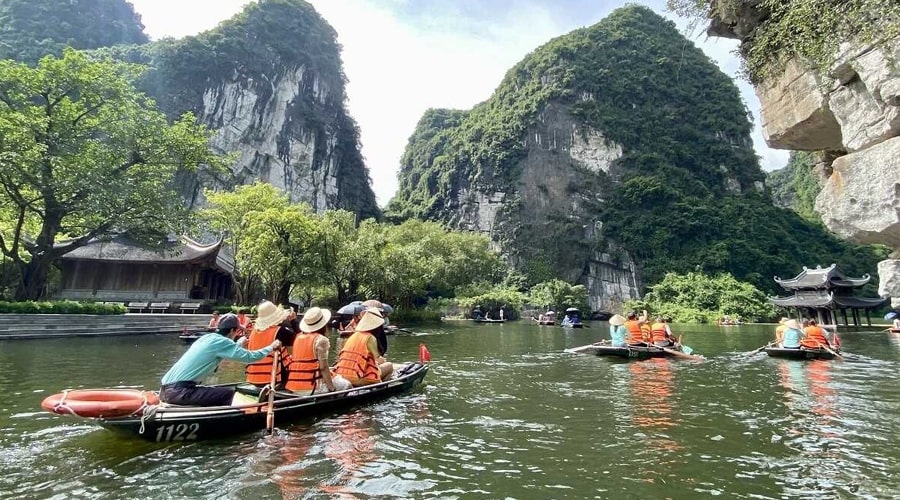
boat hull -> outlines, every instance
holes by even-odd
[[[806,360],[812,360],[816,359],[831,360],[835,358],[834,354],[824,349],[817,348],[813,349],[802,348],[798,349],[790,349],[770,347],[765,349],[765,352],[771,357]]]
[[[267,402],[236,406],[204,407],[182,407],[156,406],[140,415],[116,418],[99,418],[94,420],[103,427],[156,442],[196,441],[221,438],[263,430],[266,426]],[[281,392],[274,403],[275,420],[277,426],[285,425],[350,408],[410,391],[421,384],[428,370],[428,365],[413,363],[408,370],[396,379],[350,390],[303,397],[283,397]]]
[[[574,324],[562,324],[560,325],[564,328],[583,328],[583,324],[581,323],[576,323]]]
[[[636,360],[670,356],[674,356],[663,349],[656,347],[640,347],[638,346],[632,347],[592,346],[593,353],[597,356],[615,357],[627,359],[636,359]]]
[[[492,319],[475,319],[474,322],[479,323],[504,323],[505,321],[506,320]]]

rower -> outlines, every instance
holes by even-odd
[[[657,316],[650,328],[651,332],[651,337],[653,344],[659,347],[673,347],[675,344],[671,337],[671,333],[663,317]]]

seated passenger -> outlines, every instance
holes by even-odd
[[[289,311],[268,301],[264,301],[257,308],[257,317],[249,337],[247,349],[254,350],[270,344],[274,341],[283,321],[288,317]],[[261,387],[271,384],[271,373],[274,356],[270,355],[247,366],[246,373],[246,382]],[[276,389],[282,388],[290,363],[290,357],[283,346],[279,352],[279,367],[276,373]]]
[[[660,347],[672,347],[676,344],[671,337],[671,335],[667,325],[663,318],[658,316],[650,327],[653,344]]]
[[[213,311],[212,316],[208,324],[207,329],[209,331],[215,331],[218,329],[218,325],[220,318],[220,311]]]
[[[571,318],[569,314],[565,314],[564,318],[563,319],[560,324],[560,326],[567,327],[565,326],[570,326],[573,324],[573,320]]]
[[[628,334],[626,327],[624,326],[625,318],[619,314],[615,314],[609,319],[611,344],[612,347],[627,347],[627,342],[626,338]]]
[[[776,344],[781,344],[783,340],[784,332],[786,329],[786,322],[790,319],[786,317],[782,317],[779,322],[779,326],[776,327],[775,332],[775,340]]]
[[[629,343],[631,345],[645,345],[649,339],[644,337],[644,331],[641,327],[647,322],[647,314],[644,310],[642,315],[639,319],[635,312],[629,313],[625,322],[624,325],[630,336]]]
[[[251,363],[271,354],[273,350],[281,347],[281,343],[276,340],[254,351],[249,351],[241,347],[240,343],[234,341],[244,333],[236,315],[230,313],[220,316],[217,333],[204,335],[194,343],[168,371],[161,380],[160,399],[164,402],[177,405],[218,406],[231,405],[235,392],[234,387],[199,386],[203,379],[216,371],[221,360],[225,359],[245,363]]]
[[[368,308],[356,326],[356,332],[348,338],[340,352],[335,369],[335,374],[343,376],[355,387],[377,383],[389,377],[393,371],[393,365],[379,356],[376,339],[370,332],[382,325],[384,320],[379,310],[375,308]]]
[[[803,347],[815,349],[820,347],[831,348],[830,344],[827,339],[825,330],[817,325],[817,321],[810,319],[808,325],[803,331],[804,335],[803,339],[801,340],[801,344]]]
[[[782,348],[799,349],[801,346],[800,341],[803,334],[802,333],[799,325],[796,319],[791,319],[785,322],[785,328],[781,345]]]
[[[328,366],[328,360],[330,345],[329,338],[325,336],[332,313],[327,309],[313,307],[307,310],[299,324],[300,333],[294,338],[291,362],[285,388],[290,391],[304,395],[318,394],[340,390],[346,390],[352,387],[349,381],[340,376],[332,374]]]

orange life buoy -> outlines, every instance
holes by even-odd
[[[45,398],[41,404],[42,408],[50,412],[58,414],[94,418],[108,418],[125,416],[137,413],[146,406],[159,404],[160,400],[155,392],[132,389],[90,389],[86,390],[68,390]]]

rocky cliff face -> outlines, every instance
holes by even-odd
[[[688,207],[729,199],[736,206],[762,196],[762,173],[753,154],[746,111],[732,82],[670,23],[646,8],[633,6],[620,9],[598,24],[551,41],[511,69],[492,98],[468,112],[431,110],[423,117],[403,156],[399,192],[387,209],[389,217],[423,217],[447,222],[454,227],[487,233],[512,264],[534,283],[556,277],[588,286],[594,311],[620,312],[624,300],[639,298],[647,275],[658,280],[665,272],[693,270],[710,262],[701,250],[688,257],[693,240],[702,232],[704,249],[727,224],[698,229],[706,225],[683,214]]]
[[[829,153],[820,167],[827,179],[815,205],[827,227],[842,237],[858,243],[881,243],[900,250],[900,93],[900,37],[871,43],[847,42],[841,44],[830,67],[823,72],[811,69],[796,59],[789,61],[783,72],[760,83],[756,87],[762,106],[762,123],[768,144],[774,148],[815,151],[824,150]],[[765,14],[749,9],[734,13],[732,17],[714,19],[710,33],[745,40],[761,22],[765,22]],[[900,309],[900,260],[890,259],[879,264],[880,294],[892,297],[892,306]]]
[[[233,176],[227,179],[207,179],[193,176],[178,179],[183,193],[191,205],[202,204],[201,187],[226,187],[262,180],[282,189],[293,202],[308,202],[317,212],[338,208],[353,211],[363,218],[381,216],[359,148],[358,129],[345,107],[345,83],[335,31],[303,0],[261,0],[248,5],[242,13],[199,36],[110,50],[114,56],[148,65],[150,69],[142,81],[143,88],[156,98],[161,108],[173,116],[190,111],[214,132],[212,144],[218,153],[233,155]]]

